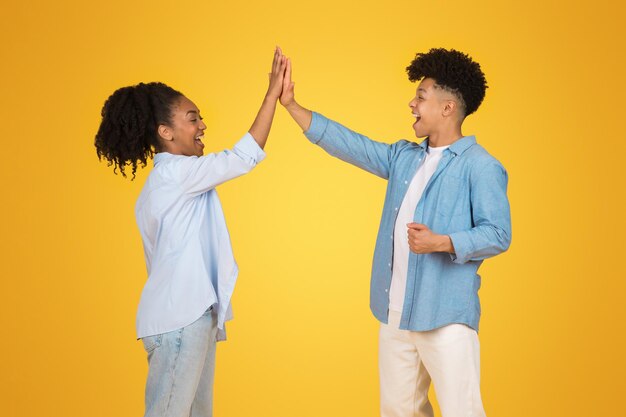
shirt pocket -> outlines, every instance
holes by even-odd
[[[466,185],[464,180],[460,178],[446,175],[441,178],[435,209],[436,213],[440,216],[445,217],[453,217],[462,214],[466,211],[466,204],[469,198],[468,194],[466,191]]]
[[[159,335],[148,336],[141,339],[143,343],[144,347],[144,348],[149,355],[151,353],[162,344],[162,334],[157,334]]]

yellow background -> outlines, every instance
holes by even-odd
[[[624,413],[626,288],[624,198],[624,11],[606,1],[443,2],[383,1],[191,1],[21,2],[4,0],[1,7],[1,192],[1,415],[6,416],[141,416],[147,363],[141,344],[135,340],[134,316],[146,273],[133,207],[149,168],[132,183],[97,161],[93,143],[103,101],[118,87],[145,81],[165,81],[190,97],[205,115],[207,152],[231,147],[250,126],[266,88],[273,47],[278,43],[292,59],[299,102],[378,140],[414,139],[408,102],[416,89],[403,72],[416,53],[434,47],[456,48],[472,55],[481,64],[490,85],[483,106],[465,122],[464,133],[473,135],[508,168],[514,239],[510,251],[483,264],[481,333],[483,398],[488,416],[615,416]],[[218,187],[241,271],[234,298],[235,320],[228,325],[229,341],[218,345],[215,399],[216,416],[327,417],[373,417],[378,415],[377,323],[368,309],[370,267],[386,182],[330,157],[308,142],[283,109],[279,108],[266,150],[269,158],[249,175]]]

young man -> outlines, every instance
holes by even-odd
[[[477,335],[480,313],[478,293],[481,281],[477,271],[483,260],[507,250],[511,239],[510,209],[506,193],[508,175],[502,165],[477,143],[475,137],[462,135],[462,124],[465,118],[477,110],[485,95],[486,81],[479,65],[467,55],[454,50],[432,49],[427,53],[419,53],[407,69],[410,81],[422,80],[409,106],[416,120],[413,126],[417,138],[427,137],[420,143],[402,140],[390,145],[374,141],[299,105],[294,98],[294,85],[291,79],[291,62],[287,62],[281,102],[311,142],[320,146],[330,154],[388,180],[388,184],[372,267],[370,308],[381,324],[379,339],[379,358],[382,417],[425,417],[434,415],[427,394],[432,379],[443,417],[484,416],[479,384],[479,344]]]

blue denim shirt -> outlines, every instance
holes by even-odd
[[[507,250],[511,240],[511,226],[509,202],[506,193],[508,178],[505,168],[469,135],[458,140],[445,150],[437,169],[428,183],[414,213],[414,222],[427,225],[433,232],[450,236],[456,254],[441,253],[417,254],[410,251],[406,289],[400,328],[415,331],[427,331],[452,323],[463,323],[478,331],[481,309],[478,295],[481,279],[477,272],[483,260]],[[372,269],[370,293],[370,309],[379,321],[387,323],[392,270],[394,227],[398,211],[412,179],[423,160],[428,142],[416,143],[404,140],[391,144],[376,142],[314,112],[311,125],[305,135],[313,143],[318,145],[330,154],[376,175],[388,181],[383,211],[376,243]]]

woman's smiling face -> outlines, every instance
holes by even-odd
[[[193,102],[182,95],[173,108],[171,119],[171,126],[160,125],[158,131],[164,142],[164,150],[169,153],[190,156],[202,156],[204,145],[202,141],[206,127],[200,115],[200,112]]]

